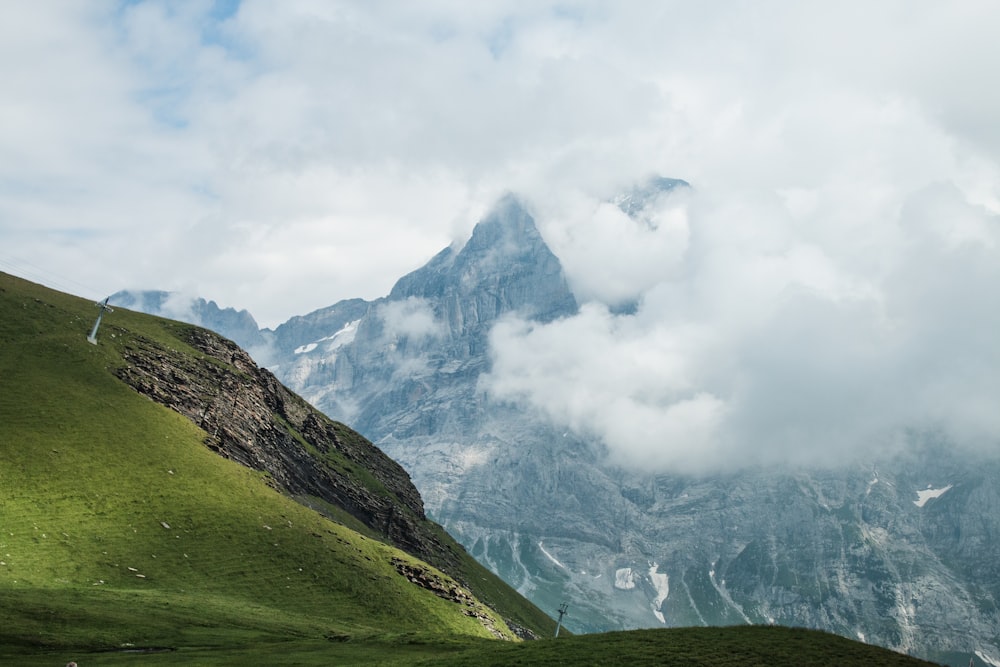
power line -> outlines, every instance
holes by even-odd
[[[0,268],[19,277],[46,285],[64,292],[87,298],[95,298],[101,291],[68,277],[60,275],[25,259],[8,255],[0,255]]]

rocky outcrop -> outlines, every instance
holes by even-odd
[[[322,512],[325,504],[342,509],[386,541],[448,572],[458,561],[457,546],[442,542],[435,527],[425,518],[422,499],[403,468],[354,431],[325,417],[283,386],[269,371],[259,368],[247,354],[234,343],[208,331],[184,326],[180,333],[193,350],[172,350],[157,342],[120,330],[126,364],[116,370],[118,376],[139,392],[189,418],[206,432],[206,446],[243,465],[267,473],[270,483],[281,491],[309,503]]]
[[[505,635],[496,625],[494,619],[485,607],[465,588],[440,576],[422,565],[407,562],[399,558],[394,558],[392,562],[398,573],[411,583],[431,592],[441,598],[462,606],[465,615],[476,619],[498,639],[506,639]],[[531,639],[537,638],[532,634]]]

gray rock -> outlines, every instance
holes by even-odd
[[[552,614],[561,602],[569,601],[568,629],[579,632],[668,625],[771,623],[819,628],[923,656],[967,661],[973,650],[999,656],[997,544],[1000,471],[995,462],[956,460],[945,448],[929,445],[905,459],[871,461],[841,470],[750,471],[711,478],[626,473],[607,464],[601,445],[564,433],[534,414],[488,401],[477,383],[490,366],[488,331],[509,313],[543,322],[574,314],[577,308],[558,261],[545,244],[523,204],[509,195],[477,226],[465,247],[444,249],[424,267],[404,277],[358,321],[352,339],[328,353],[318,347],[276,371],[329,415],[353,424],[410,471],[430,513],[484,563]],[[644,208],[657,197],[686,183],[656,179],[616,201],[640,222]],[[948,491],[918,507],[914,502],[927,484]],[[311,356],[312,372],[295,376]]]
[[[974,651],[1000,659],[1000,548],[1000,464],[993,460],[968,460],[931,439],[900,458],[854,463],[839,470],[752,470],[710,477],[627,473],[608,464],[602,444],[578,438],[519,408],[490,401],[479,385],[480,377],[490,369],[489,332],[499,319],[512,314],[544,323],[574,314],[578,308],[557,259],[545,244],[524,204],[509,195],[476,227],[466,246],[444,249],[424,267],[402,278],[385,299],[321,311],[290,321],[273,369],[279,378],[333,418],[350,423],[408,469],[429,513],[482,561],[551,615],[566,600],[570,610],[563,623],[576,633],[641,627],[770,623],[818,628],[936,660],[965,665]],[[655,178],[615,202],[641,225],[648,204],[686,182]]]

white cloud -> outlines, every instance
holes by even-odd
[[[997,218],[1000,207],[1000,73],[1000,7],[984,1],[690,3],[581,0],[552,5],[509,0],[357,3],[332,0],[245,0],[228,13],[214,3],[64,1],[7,4],[0,20],[0,268],[33,266],[33,277],[96,299],[123,288],[182,289],[252,313],[265,327],[347,297],[375,298],[454,239],[461,239],[501,191],[517,191],[535,204],[542,229],[581,298],[610,305],[637,298],[643,305],[631,319],[602,315],[598,304],[569,327],[615,361],[615,404],[640,432],[688,433],[722,452],[737,450],[743,431],[777,443],[770,452],[790,452],[824,424],[892,440],[896,425],[922,419],[982,441],[996,435],[988,400],[998,368],[988,332],[997,330]],[[552,379],[560,387],[574,377],[573,401],[539,398],[552,414],[612,437],[611,428],[584,414],[607,397],[590,357],[516,328],[498,332],[551,350]],[[635,226],[604,201],[652,172],[686,179],[695,187],[690,197],[665,200],[659,225]],[[812,415],[807,407],[825,402],[841,412]],[[515,386],[510,395],[535,396],[529,386]],[[670,372],[665,388],[650,376]]]
[[[738,4],[569,2],[555,6],[502,1],[473,3],[241,2],[231,16],[218,17],[215,2],[98,3],[65,1],[4,8],[2,109],[0,210],[6,249],[55,273],[70,265],[98,294],[128,286],[170,288],[193,281],[207,297],[250,310],[266,325],[344,297],[383,295],[397,276],[417,266],[451,238],[462,236],[498,193],[513,189],[553,208],[566,191],[607,194],[651,171],[679,176],[724,195],[735,188],[811,192],[850,180],[865,184],[870,172],[904,172],[914,179],[963,178],[983,203],[995,204],[998,94],[991,85],[998,13],[989,3],[941,3]],[[940,145],[909,141],[921,122]],[[878,182],[862,189],[867,198],[879,198]],[[307,258],[292,240],[311,239]],[[839,207],[849,224],[852,201]]]
[[[377,314],[383,325],[383,336],[390,341],[406,338],[413,342],[419,342],[426,338],[435,338],[441,336],[445,331],[444,324],[436,318],[432,306],[424,299],[412,297],[399,301],[382,302],[378,307]]]
[[[837,221],[815,215],[804,228],[776,201],[711,204],[712,193],[694,193],[688,206],[690,237],[679,271],[666,271],[654,286],[639,280],[640,306],[636,314],[614,316],[600,303],[585,304],[579,315],[546,325],[509,320],[497,325],[492,336],[493,372],[483,383],[494,398],[537,408],[555,422],[606,442],[612,460],[627,466],[693,471],[782,462],[830,465],[893,451],[913,431],[941,432],[958,446],[1000,452],[1000,421],[993,400],[1000,390],[1000,349],[994,340],[1000,317],[1000,217],[966,200],[956,186],[935,184],[908,194],[894,191],[897,213],[889,218],[878,217],[878,205],[853,236],[819,246],[817,241],[835,233]],[[668,266],[678,262],[667,253]]]
[[[160,306],[160,314],[164,317],[190,322],[198,323],[200,319],[197,315],[194,307],[198,295],[187,294],[178,291],[169,293]]]
[[[648,206],[643,224],[637,224],[617,206],[610,202],[597,202],[583,198],[560,202],[560,210],[553,212],[553,218],[545,220],[547,241],[561,259],[564,269],[571,278],[578,298],[585,300],[592,298],[616,306],[635,300],[641,293],[681,271],[688,246],[690,233],[684,201],[688,193],[681,192],[662,196]]]

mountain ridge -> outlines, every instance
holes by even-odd
[[[608,464],[602,444],[573,434],[520,407],[491,400],[480,383],[490,366],[490,327],[505,316],[519,315],[528,325],[574,314],[577,304],[557,298],[566,284],[563,272],[532,270],[530,257],[552,255],[541,236],[528,235],[526,247],[491,256],[472,270],[456,270],[457,248],[449,248],[406,277],[355,321],[350,337],[302,340],[300,353],[281,358],[274,370],[325,412],[351,422],[409,470],[432,516],[455,534],[471,553],[542,607],[551,610],[568,598],[574,611],[565,624],[576,631],[691,624],[773,623],[816,627],[932,658],[948,655],[949,664],[965,665],[973,654],[1000,655],[999,574],[992,556],[997,540],[1000,472],[996,460],[961,460],[930,435],[906,456],[861,462],[838,469],[748,470],[712,477],[624,471]],[[654,183],[667,189],[644,198],[631,191],[618,205],[643,225],[642,207],[637,204],[688,184],[671,180]],[[508,273],[523,281],[518,290],[500,292],[495,285]],[[457,294],[468,295],[467,314],[453,305]],[[559,306],[550,309],[517,301],[521,297]],[[630,317],[628,307],[613,316]]]

